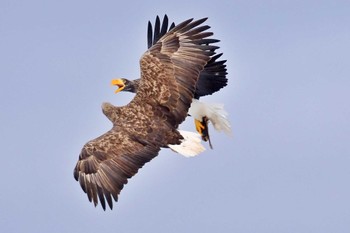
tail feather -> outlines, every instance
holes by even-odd
[[[209,143],[210,148],[213,149],[213,147],[210,139],[209,132],[208,121],[210,120],[205,116],[203,117],[202,118],[201,124],[205,127],[204,128],[202,131],[202,135],[201,136],[202,140],[206,142],[208,141]]]
[[[189,110],[189,114],[193,116],[196,119],[200,119],[200,121],[203,117],[207,117],[209,121],[213,124],[215,130],[220,131],[222,131],[229,135],[231,135],[232,134],[231,127],[230,123],[228,119],[228,114],[224,108],[224,105],[219,103],[205,103],[195,99],[193,99],[191,107]]]
[[[208,110],[211,111],[211,115],[209,112],[208,117],[210,121],[211,121],[213,125],[215,130],[220,131],[222,131],[229,135],[232,134],[231,126],[229,121],[228,118],[228,113],[225,111],[224,106],[223,104],[208,104]]]
[[[182,143],[179,145],[168,145],[172,150],[186,157],[192,157],[196,156],[205,150],[205,148],[201,143],[200,135],[196,133],[192,132],[179,130],[180,133],[183,137]]]

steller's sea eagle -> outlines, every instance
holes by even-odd
[[[189,114],[194,118],[196,129],[199,133],[204,141],[208,141],[211,148],[212,146],[209,135],[208,122],[212,122],[215,129],[219,131],[223,131],[229,135],[231,132],[231,127],[228,118],[228,114],[224,109],[222,104],[210,104],[199,101],[199,98],[203,96],[210,95],[216,92],[227,85],[227,78],[226,60],[218,60],[223,54],[222,53],[213,55],[204,67],[200,74],[199,78],[196,84],[196,88],[193,101],[189,110]],[[148,22],[147,41],[148,48],[154,45],[163,36],[174,27],[176,23],[172,22],[168,30],[168,23],[169,21],[167,15],[165,15],[161,24],[158,15],[156,18],[154,26],[154,31],[150,21]],[[130,80],[125,78],[112,79],[112,84],[118,87],[115,93],[122,91],[135,93],[138,89],[139,85],[141,79]],[[219,40],[211,40],[211,43],[219,42]],[[217,47],[212,50],[214,53]]]
[[[214,33],[206,31],[211,27],[202,24],[207,20],[205,18],[194,21],[189,19],[174,27],[148,49],[142,56],[140,60],[141,77],[136,95],[127,105],[120,107],[107,103],[102,103],[102,110],[105,115],[113,124],[112,129],[100,136],[88,142],[83,146],[77,163],[74,169],[74,178],[80,183],[81,187],[88,197],[89,201],[93,202],[95,206],[100,202],[104,210],[107,203],[112,210],[113,204],[113,199],[117,202],[119,194],[129,179],[146,163],[156,157],[161,148],[168,148],[172,145],[179,145],[192,136],[182,134],[177,129],[187,116],[191,103],[196,91],[196,85],[200,73],[211,58],[216,53],[212,52],[218,47],[211,44],[218,40],[208,38]],[[185,149],[199,153],[198,147],[199,142],[188,143]]]

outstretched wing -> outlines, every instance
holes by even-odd
[[[154,102],[164,108],[168,118],[175,127],[185,119],[189,108],[195,93],[196,84],[200,73],[209,60],[217,47],[210,44],[213,39],[206,39],[214,33],[205,31],[211,27],[205,25],[201,25],[206,19],[206,18],[195,21],[189,19],[178,25],[159,39],[142,57],[140,62],[141,66],[141,78],[138,91],[131,104],[149,101]]]
[[[80,184],[83,190],[87,195],[90,202],[93,202],[96,207],[99,199],[104,210],[106,207],[106,200],[111,210],[113,207],[112,197],[116,202],[118,200],[118,196],[123,187],[127,183],[127,179],[135,175],[140,168],[156,156],[161,148],[154,146],[150,143],[146,144],[136,138],[128,135],[122,131],[115,132],[114,128],[103,135],[85,144],[79,156],[79,159],[74,170],[74,177]]]

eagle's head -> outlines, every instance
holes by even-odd
[[[136,89],[136,85],[135,81],[131,81],[127,79],[123,78],[118,78],[120,79],[114,79],[111,81],[111,85],[117,86],[119,88],[114,92],[117,93],[121,91],[126,91],[135,93],[137,91]]]

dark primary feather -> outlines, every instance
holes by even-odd
[[[166,14],[163,19],[162,24],[160,24],[160,20],[158,15],[156,18],[154,31],[153,33],[152,25],[150,21],[148,23],[147,41],[148,47],[149,48],[153,45],[164,35],[173,28],[175,27],[175,23],[173,22],[170,26],[168,31],[168,18]]]
[[[147,47],[150,48],[153,44],[153,31],[151,22],[149,20],[148,25],[147,40]]]
[[[162,27],[160,31],[160,35],[158,35],[156,41],[158,41],[161,37],[167,33],[168,29],[168,17],[165,16],[163,19]]]
[[[155,26],[154,41],[158,41],[160,37],[159,38],[160,30],[160,20],[158,16],[156,17]]]
[[[202,30],[197,30],[198,26],[205,21],[204,19],[195,21],[191,19],[183,22],[159,38],[148,51],[144,53],[140,61],[141,73],[140,85],[134,98],[127,106],[117,107],[107,103],[102,104],[103,113],[113,124],[113,128],[101,136],[86,143],[82,149],[74,171],[74,178],[79,182],[89,201],[93,202],[95,206],[100,202],[104,210],[107,202],[109,207],[113,209],[113,200],[118,201],[118,196],[130,177],[135,175],[140,168],[156,156],[161,148],[166,147],[170,144],[180,144],[182,137],[177,130],[178,125],[186,118],[189,107],[195,94],[196,86],[200,73],[214,54],[212,43],[204,44],[212,34]]]

